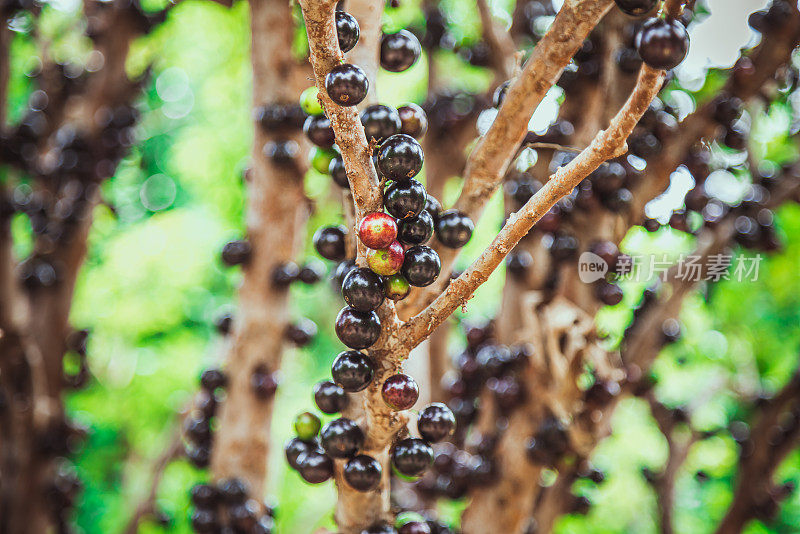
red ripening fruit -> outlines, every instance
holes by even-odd
[[[410,408],[415,404],[419,397],[419,389],[414,379],[407,375],[403,374],[396,374],[386,379],[383,384],[381,393],[384,401],[389,407],[397,411],[405,410]]]
[[[370,249],[367,253],[367,263],[370,269],[377,274],[384,276],[390,276],[399,272],[404,262],[405,254],[402,245],[397,241],[393,241],[388,247],[380,250]]]
[[[358,235],[363,244],[372,249],[383,249],[389,247],[397,237],[398,228],[395,219],[391,216],[382,212],[373,212],[366,215],[360,222],[358,226]]]

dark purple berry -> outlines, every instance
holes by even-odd
[[[358,425],[352,420],[345,418],[340,418],[329,422],[322,429],[320,436],[322,446],[326,453],[333,458],[351,458],[363,446],[364,438],[364,434]]]
[[[338,186],[346,189],[350,189],[350,186],[342,156],[338,153],[331,161],[329,165],[328,172],[333,180]]]
[[[679,65],[687,55],[689,44],[689,38],[686,28],[679,21],[672,19],[652,18],[645,22],[637,37],[637,49],[643,61],[652,68],[667,70],[672,69]]]
[[[381,464],[374,458],[370,456],[361,454],[356,456],[348,461],[345,466],[343,471],[344,477],[348,484],[354,489],[361,492],[366,492],[376,489],[380,483],[382,472]]]
[[[351,271],[345,278],[342,285],[342,294],[346,303],[356,310],[364,312],[376,310],[383,302],[385,297],[384,294],[383,282],[380,276],[366,268],[358,268]]]
[[[401,72],[412,66],[417,60],[421,53],[421,48],[418,39],[410,32],[406,30],[402,30],[393,34],[384,34],[381,41],[380,52],[380,64],[383,69],[393,72]]]
[[[347,228],[341,225],[322,227],[313,235],[313,242],[315,250],[324,258],[334,261],[341,261],[345,259],[346,253],[346,242]]]
[[[295,437],[289,440],[284,447],[284,451],[288,464],[294,469],[298,468],[297,460],[301,454],[317,450],[320,450],[318,442],[307,442]]]
[[[222,261],[229,266],[241,265],[248,262],[252,254],[252,250],[249,241],[245,240],[235,240],[225,244],[222,250],[221,255]]]
[[[419,415],[417,423],[417,427],[422,438],[430,442],[437,442],[442,440],[449,436],[454,432],[456,424],[455,417],[451,410],[445,405],[441,403],[433,403],[424,408]]]
[[[303,127],[303,131],[311,142],[316,145],[323,148],[331,148],[335,142],[335,135],[328,118],[323,114],[318,116],[309,116],[305,121]]]
[[[397,471],[406,476],[419,476],[433,464],[434,456],[432,447],[425,441],[421,439],[412,438],[408,438],[398,442],[394,447],[392,453],[392,462]]]
[[[398,108],[397,111],[401,121],[401,126],[400,133],[406,134],[418,139],[422,137],[426,133],[428,126],[428,120],[425,111],[418,105],[411,103]]]
[[[369,87],[369,82],[367,77],[363,70],[359,67],[351,64],[341,64],[334,67],[327,75],[325,79],[325,88],[330,98],[337,104],[341,106],[354,106],[358,104],[366,97]]]
[[[360,349],[367,348],[374,344],[379,338],[381,331],[381,325],[380,320],[375,312],[361,312],[349,307],[345,307],[339,313],[336,319],[335,326],[336,333],[340,340],[347,346],[354,349]]]
[[[436,221],[436,226],[435,231],[437,239],[445,246],[449,248],[462,248],[470,239],[474,230],[474,223],[469,217],[457,210],[449,210],[442,213]]]
[[[349,398],[343,388],[331,381],[326,381],[318,382],[314,387],[314,398],[317,406],[324,414],[334,414],[342,411],[349,405]]]
[[[333,476],[333,462],[329,456],[316,450],[312,450],[301,454],[297,459],[297,470],[303,479],[312,484],[318,484],[326,481]]]
[[[391,136],[400,133],[401,123],[400,117],[397,111],[388,106],[380,104],[376,104],[367,107],[360,113],[360,119],[365,131],[366,137],[368,141],[374,139],[379,143]]]
[[[398,240],[404,245],[408,246],[425,244],[432,236],[434,229],[434,222],[432,216],[428,212],[423,210],[418,216],[400,220],[398,223]]]
[[[367,387],[372,381],[374,370],[373,363],[367,355],[358,351],[349,350],[340,353],[334,361],[331,370],[333,380],[337,384],[344,390],[348,392],[354,392],[361,391]]]
[[[414,379],[407,375],[399,373],[388,377],[384,382],[381,389],[381,394],[384,401],[388,406],[394,410],[399,411],[410,409],[417,401],[419,397],[419,389]]]
[[[441,272],[441,260],[437,252],[431,248],[424,245],[418,245],[410,248],[406,251],[401,272],[411,286],[422,287],[432,284]]]
[[[616,3],[620,10],[629,15],[634,16],[644,15],[654,9],[659,0],[615,0]]]
[[[397,134],[390,137],[383,142],[378,151],[378,167],[380,171],[387,179],[397,181],[405,181],[417,175],[421,169],[424,161],[424,154],[421,146],[413,137],[403,134]]]
[[[416,180],[411,180],[400,182],[395,182],[386,189],[384,196],[384,206],[389,214],[398,219],[404,219],[418,216],[424,209],[428,198],[424,186]]]
[[[204,389],[210,392],[220,388],[224,388],[227,383],[227,376],[221,369],[212,368],[204,371],[200,378],[200,383],[203,388]]]
[[[343,11],[336,11],[335,18],[339,47],[342,52],[347,52],[354,48],[358,41],[360,34],[360,29],[357,20],[351,15]]]

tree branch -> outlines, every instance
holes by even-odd
[[[626,139],[660,89],[664,76],[663,71],[657,71],[645,66],[642,70],[637,85],[626,103],[612,121],[608,129],[599,133],[590,145],[566,166],[559,169],[551,178],[523,207],[518,213],[512,215],[499,234],[475,262],[461,275],[450,283],[446,290],[427,308],[401,327],[401,336],[407,345],[414,347],[426,337],[457,308],[465,304],[472,294],[489,276],[511,250],[544,214],[561,198],[566,195],[602,163],[611,158],[619,156],[627,150]]]

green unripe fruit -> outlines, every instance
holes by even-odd
[[[331,162],[337,154],[335,150],[321,148],[315,146],[310,150],[309,155],[311,165],[318,173],[327,174]]]
[[[304,441],[310,441],[314,439],[319,432],[321,425],[320,419],[315,415],[309,412],[304,412],[297,416],[294,423],[294,427],[298,438]]]
[[[309,115],[318,116],[323,114],[323,109],[318,98],[318,89],[316,86],[312,86],[302,92],[300,98],[300,104],[303,111]]]

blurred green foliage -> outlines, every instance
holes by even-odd
[[[134,44],[127,66],[132,77],[152,67],[152,80],[138,105],[143,113],[136,146],[104,189],[104,196],[115,209],[97,208],[88,257],[77,287],[72,314],[73,325],[91,329],[90,363],[94,378],[91,387],[68,398],[69,414],[91,428],[89,440],[74,460],[86,487],[74,518],[81,531],[90,534],[119,532],[149,487],[153,463],[176,434],[176,412],[185,406],[196,385],[200,369],[220,359],[224,345],[211,325],[219,313],[234,306],[239,272],[222,268],[217,254],[224,241],[243,232],[244,193],[240,176],[248,155],[251,136],[248,6],[240,0],[230,10],[210,1],[186,0],[172,10],[164,26]],[[710,386],[719,388],[693,418],[696,428],[712,430],[749,415],[734,390],[750,395],[777,390],[796,369],[800,324],[800,208],[794,205],[781,208],[777,220],[786,249],[763,262],[757,282],[725,281],[687,300],[682,313],[683,339],[663,351],[655,367],[659,396],[667,405],[685,405]],[[339,349],[331,326],[339,305],[328,284],[292,287],[292,313],[313,319],[320,327],[319,337],[306,349],[288,349],[273,422],[274,444],[271,454],[270,485],[279,503],[278,532],[299,533],[332,523],[333,485],[308,486],[284,465],[281,445],[290,435],[293,415],[312,407],[311,385],[328,374],[330,362]],[[566,516],[557,526],[560,533],[657,533],[654,495],[640,473],[643,466],[658,472],[666,459],[666,445],[642,401],[628,400],[616,411],[613,435],[598,448],[593,461],[608,474],[605,484],[575,487],[595,503],[588,516]],[[731,438],[721,435],[695,445],[677,482],[677,532],[710,532],[729,504],[737,465],[737,449]],[[54,56],[64,61],[85,61],[90,48],[76,24],[78,5],[58,1],[44,7],[39,29]],[[172,518],[169,527],[146,521],[140,532],[188,532],[188,488],[208,476],[181,460],[170,464],[160,488],[158,506]],[[40,61],[28,20],[19,20],[12,48],[9,99],[10,121],[18,120],[33,86],[26,74]],[[754,118],[757,158],[783,163],[797,153],[785,135],[795,114],[789,98],[774,105],[768,114]],[[393,105],[425,99],[428,56],[403,74],[379,73],[380,100]],[[466,66],[452,52],[440,51],[435,59],[453,88],[482,92],[491,80],[486,71]],[[305,188],[318,207],[307,230],[341,219],[329,178],[310,170]],[[635,229],[625,242],[628,252],[666,251],[675,254],[692,250],[692,239],[667,229],[650,236]],[[468,43],[478,40],[481,26],[473,3],[463,0],[442,1],[456,40]],[[498,271],[457,318],[478,321],[494,316],[505,275]],[[489,243],[504,214],[500,196],[493,199],[462,259],[464,265]],[[600,314],[600,327],[618,338],[640,296],[641,286],[631,286],[623,303]],[[787,499],[777,520],[771,524],[752,523],[747,532],[795,532],[800,520],[800,494]],[[422,16],[418,1],[403,1],[400,8],[386,10],[387,29],[421,25]],[[800,482],[800,456],[794,453],[780,470],[779,479]],[[689,99],[707,99],[720,84],[721,74],[713,71],[702,88]],[[30,248],[24,219],[13,225],[21,256]],[[464,503],[443,503],[442,516],[456,520]],[[491,3],[500,18],[508,18],[514,2]],[[460,182],[456,179],[446,187],[445,204],[456,196]],[[700,483],[693,474],[702,469],[711,479]]]

